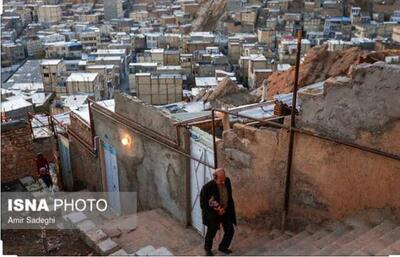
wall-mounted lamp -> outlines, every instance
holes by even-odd
[[[129,145],[131,141],[129,137],[128,136],[124,136],[121,140],[122,145],[125,146]]]

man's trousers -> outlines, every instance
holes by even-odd
[[[224,235],[222,240],[219,245],[219,249],[228,249],[231,243],[234,233],[234,227],[231,221],[228,221],[223,219],[222,222],[223,229],[224,231]],[[207,232],[205,238],[205,245],[204,247],[206,251],[211,251],[213,243],[213,240],[218,230],[219,226],[219,224],[213,224],[208,226],[207,227]]]

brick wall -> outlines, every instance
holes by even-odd
[[[27,176],[33,176],[37,174],[36,167],[36,156],[33,150],[32,138],[28,123],[22,120],[4,123],[2,124],[1,147],[2,152],[1,165],[1,175],[2,183],[12,181]]]
[[[74,184],[75,189],[86,188],[92,191],[102,191],[102,179],[99,166],[99,162],[97,157],[90,154],[87,149],[72,136],[69,137],[70,147],[70,153],[71,167],[73,172]],[[70,115],[70,121],[69,130],[73,131],[80,136],[83,140],[89,144],[92,144],[91,132],[89,124],[86,123],[81,119],[74,114],[72,112]]]

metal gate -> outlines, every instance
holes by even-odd
[[[69,144],[69,143],[68,139],[63,136],[59,134],[58,136],[59,144],[59,150],[61,166],[61,170],[62,180],[64,187],[65,190],[72,191],[73,189],[73,178],[70,159]]]
[[[200,205],[200,192],[203,185],[212,180],[212,169],[192,159],[191,160],[191,220],[192,225],[201,235],[205,236],[205,227],[202,222],[201,210]],[[191,137],[191,156],[211,165],[211,167],[214,163],[214,157],[212,145],[212,139],[209,134],[207,134],[196,128],[190,129]]]

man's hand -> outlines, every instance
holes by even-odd
[[[219,215],[223,215],[225,213],[225,209],[221,207],[221,208],[218,209],[218,211]]]

